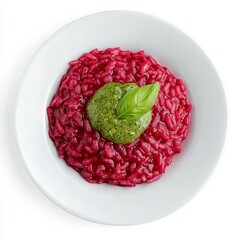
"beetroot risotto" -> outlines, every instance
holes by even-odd
[[[124,186],[134,186],[143,182],[150,183],[159,179],[173,160],[174,155],[181,152],[181,144],[188,134],[191,108],[186,89],[182,81],[174,76],[166,67],[159,65],[155,59],[141,51],[136,53],[129,51],[124,51],[119,48],[110,48],[102,51],[95,49],[88,53],[84,53],[79,59],[70,62],[68,70],[63,76],[59,87],[47,109],[49,124],[49,136],[54,143],[60,157],[64,159],[68,165],[74,169],[90,183],[106,183]],[[158,82],[160,87],[157,92],[154,104],[149,112],[141,118],[148,115],[148,121],[134,141],[126,144],[121,144],[108,140],[101,132],[97,131],[89,117],[88,105],[101,88],[113,82],[117,88],[125,85],[133,86],[136,91],[146,85],[153,86]],[[131,119],[125,121],[125,126],[137,126],[137,119],[134,124]],[[103,115],[107,118],[107,114]]]

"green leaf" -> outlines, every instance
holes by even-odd
[[[159,89],[159,82],[156,82],[156,83],[148,85],[143,86],[129,91],[122,97],[118,103],[116,110],[117,119],[135,120],[138,119],[149,111],[150,111],[153,106],[154,105],[158,95]]]

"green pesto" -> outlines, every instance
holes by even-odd
[[[87,111],[92,127],[99,132],[100,132],[103,137],[115,143],[120,144],[127,144],[132,142],[140,136],[146,129],[150,123],[152,118],[151,110],[136,120],[121,120],[116,118],[116,108],[119,101],[127,91],[134,89],[138,87],[135,83],[128,83],[124,84],[118,83],[108,83],[99,89],[88,103],[87,107]]]

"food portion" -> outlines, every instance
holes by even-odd
[[[140,88],[134,83],[128,83],[124,84],[118,83],[107,83],[95,93],[88,103],[87,109],[88,117],[92,127],[96,130],[106,139],[118,144],[125,144],[130,143],[137,139],[150,123],[152,118],[151,108],[155,102],[159,91],[159,83],[148,85]],[[150,100],[152,104],[149,104]]]
[[[49,136],[54,143],[60,157],[64,159],[68,165],[77,171],[90,183],[106,183],[123,186],[134,186],[143,182],[150,183],[159,179],[173,159],[174,155],[181,152],[181,145],[189,131],[191,106],[189,102],[186,89],[182,81],[174,76],[167,68],[159,65],[155,59],[141,51],[136,53],[129,51],[124,51],[119,48],[110,48],[102,51],[95,49],[88,53],[83,54],[80,58],[69,63],[69,68],[62,78],[60,85],[47,110],[49,125]]]

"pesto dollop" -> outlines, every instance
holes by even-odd
[[[135,120],[117,119],[116,114],[116,108],[120,99],[124,96],[125,93],[139,87],[134,83],[128,83],[124,84],[118,83],[107,83],[97,91],[88,103],[87,108],[87,113],[90,120],[92,126],[96,131],[100,132],[103,137],[115,143],[120,144],[127,144],[132,142],[140,136],[146,129],[150,123],[152,118],[152,113],[149,111],[138,119]]]

